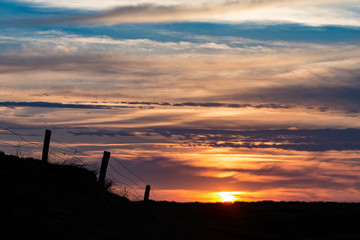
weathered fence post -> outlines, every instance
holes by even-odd
[[[46,164],[47,162],[48,164],[48,156],[50,143],[51,135],[51,130],[46,129],[45,134],[43,147],[42,158],[42,162]]]
[[[147,207],[148,202],[150,193],[150,185],[147,185],[145,191],[144,197],[144,201],[143,203],[144,207]]]
[[[100,186],[101,187],[103,188],[105,184],[105,180],[107,168],[110,157],[110,152],[104,151],[103,157],[100,170],[99,179],[98,181]]]

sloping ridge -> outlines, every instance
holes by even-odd
[[[0,152],[0,178],[1,196],[0,201],[2,229],[1,233],[2,239],[107,239],[120,237],[119,232],[123,231],[125,235],[131,234],[135,219],[128,217],[141,214],[142,209],[127,199],[114,194],[99,187],[95,173],[79,166],[75,166],[52,164],[42,164],[41,160],[31,159],[23,159],[13,156],[9,156]]]

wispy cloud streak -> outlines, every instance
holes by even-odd
[[[142,3],[135,5],[123,5],[104,11],[70,14],[64,14],[64,16],[45,17],[22,20],[11,21],[6,21],[7,24],[34,25],[62,24],[73,23],[91,23],[110,24],[108,25],[123,23],[143,23],[193,21],[208,19],[234,13],[241,13],[245,11],[265,8],[270,7],[296,7],[298,4],[307,6],[312,5],[318,6],[336,3],[339,1],[328,1],[324,0],[315,2],[304,0],[234,0],[230,1],[224,1],[213,3],[204,3],[198,4],[181,2],[175,5],[161,5],[152,2],[146,3]],[[351,3],[354,1],[346,1]]]
[[[119,131],[109,131],[105,130],[91,131],[70,131],[69,133],[75,136],[107,136],[111,137],[128,136],[137,136],[141,137],[159,139],[158,137],[162,137],[164,142],[168,140],[173,143],[177,143],[181,145],[194,147],[198,146],[216,148],[243,149],[277,149],[316,152],[333,151],[360,150],[360,129],[325,129],[311,130],[307,129],[299,130],[264,130],[244,131],[212,129],[143,129],[130,129]]]
[[[177,139],[182,141],[187,144],[202,146],[202,145],[220,148],[248,148],[252,149],[261,148],[270,148],[303,151],[321,151],[336,150],[340,151],[347,150],[360,150],[360,129],[346,129],[342,130],[332,129],[308,130],[269,130],[247,131],[213,130],[191,129],[175,129],[161,130],[159,129],[154,131],[160,135],[170,139]]]
[[[204,4],[200,6],[177,5],[173,6],[163,6],[152,4],[143,4],[135,6],[123,6],[92,16],[76,19],[72,19],[76,21],[117,23],[126,22],[164,22],[197,20],[211,16],[216,15],[242,11],[251,9],[260,8],[272,5],[287,4],[291,3],[294,4],[302,1],[272,0],[255,1],[251,0],[249,1],[226,1],[219,4]]]
[[[114,107],[102,105],[98,105],[78,104],[68,104],[52,102],[0,102],[0,107],[31,107],[52,108],[63,108],[84,109],[109,109],[114,108]],[[134,107],[128,106],[118,106],[115,108],[132,108]]]

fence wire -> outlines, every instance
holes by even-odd
[[[129,174],[123,173],[120,169],[116,167],[111,163],[109,164],[112,172],[108,172],[108,176],[110,176],[110,180],[114,185],[118,189],[124,188],[122,195],[132,196],[133,200],[141,200],[142,196],[138,193],[146,190],[145,189],[146,185],[150,185],[146,181],[123,163],[116,157],[112,156],[112,158],[118,166]],[[27,138],[34,137],[40,138],[44,135],[34,134],[21,134],[6,127],[0,125],[0,135],[5,136],[14,136],[16,139],[9,141],[0,140],[0,147],[12,149],[15,151],[16,156],[20,157],[24,157],[27,155],[41,154],[43,146],[42,141],[31,141]],[[65,164],[70,163],[72,164],[87,165],[80,157],[94,157],[77,149],[51,136],[51,143],[49,151],[49,158],[50,162]],[[154,191],[154,187],[151,187],[150,198],[159,201]]]

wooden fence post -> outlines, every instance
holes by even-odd
[[[110,157],[110,152],[104,151],[103,157],[100,170],[99,179],[98,181],[100,186],[101,187],[103,188],[105,184],[105,180],[107,168]]]
[[[46,164],[47,162],[48,164],[48,156],[50,143],[51,135],[51,130],[46,129],[45,134],[43,147],[42,158],[42,162]]]
[[[145,191],[144,197],[144,201],[143,203],[144,207],[147,207],[148,202],[150,193],[150,185],[147,185]]]

